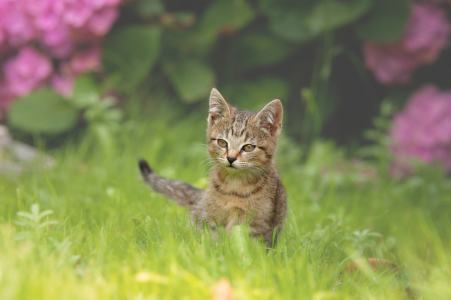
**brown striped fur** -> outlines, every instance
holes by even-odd
[[[214,166],[211,173],[209,184],[205,190],[197,189],[186,183],[164,179],[155,174],[145,161],[140,161],[141,173],[148,184],[155,190],[171,199],[180,205],[187,205],[191,213],[192,222],[197,224],[201,228],[204,221],[214,230],[219,226],[223,226],[229,234],[233,226],[249,224],[249,233],[257,238],[262,237],[267,245],[271,245],[282,229],[283,223],[287,211],[286,194],[275,166],[274,158],[282,126],[283,110],[281,102],[277,99],[272,101],[258,113],[240,111],[230,106],[217,90],[213,89],[210,96],[210,106],[207,131],[208,152]],[[243,149],[246,144],[255,146],[254,150],[248,152]],[[222,148],[219,144],[219,140],[227,141],[227,146]]]

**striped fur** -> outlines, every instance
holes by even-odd
[[[229,234],[233,226],[248,224],[250,234],[257,238],[262,237],[267,245],[271,245],[282,229],[287,207],[286,194],[275,166],[274,159],[280,133],[282,128],[283,109],[280,100],[273,100],[258,113],[240,111],[230,106],[217,90],[213,88],[210,99],[207,133],[208,152],[214,166],[211,173],[209,184],[205,190],[197,189],[186,183],[162,178],[152,171],[146,162],[142,160],[139,164],[143,177],[150,187],[182,206],[188,206],[191,213],[192,222],[201,228],[204,221],[214,230],[218,225],[224,227]],[[250,149],[244,146],[251,145]]]

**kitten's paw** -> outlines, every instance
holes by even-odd
[[[142,159],[141,158],[138,162],[139,167],[142,175],[145,176],[150,174],[154,172],[153,171],[149,165],[146,160]]]

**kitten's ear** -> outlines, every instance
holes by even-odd
[[[221,118],[226,118],[231,117],[232,113],[234,112],[234,108],[227,103],[226,101],[217,89],[213,88],[210,95],[209,104],[209,109],[208,124],[212,124],[217,120]]]
[[[280,134],[282,127],[283,111],[283,107],[281,102],[279,99],[275,99],[266,105],[257,115],[255,119],[261,127],[267,131],[272,137],[276,134]]]

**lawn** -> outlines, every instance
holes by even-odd
[[[205,186],[208,176],[205,146],[206,113],[178,114],[163,108],[145,117],[128,117],[112,148],[101,148],[88,136],[67,142],[64,146],[48,151],[58,162],[52,170],[42,171],[37,165],[32,171],[17,178],[0,178],[0,299],[210,299],[216,282],[224,277],[230,281],[235,299],[407,299],[451,299],[451,181],[432,169],[403,180],[392,180],[377,161],[364,167],[353,165],[344,159],[343,150],[327,142],[317,141],[308,152],[287,138],[282,139],[278,156],[279,167],[288,195],[289,210],[283,234],[276,247],[267,250],[262,244],[247,241],[238,232],[230,238],[222,233],[221,242],[215,242],[208,231],[198,232],[190,227],[186,210],[169,202],[146,187],[138,174],[137,159],[145,157],[155,170],[165,177],[182,179],[199,187]],[[362,263],[357,272],[350,272],[347,267],[351,262],[370,257],[386,259],[397,265],[397,271],[381,268],[376,271]]]

